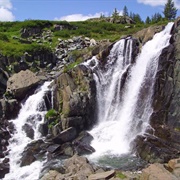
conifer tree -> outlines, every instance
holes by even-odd
[[[119,14],[116,8],[115,7],[113,14],[112,12],[112,17],[115,18],[116,18],[120,15]]]
[[[126,6],[124,6],[123,11],[123,16],[125,17],[129,15],[128,12],[128,10]]]
[[[177,10],[175,6],[173,1],[171,0],[167,0],[167,4],[166,2],[163,13],[165,17],[165,19],[171,20],[175,19],[177,12]]]
[[[150,17],[148,15],[145,21],[146,24],[150,24],[151,22]]]

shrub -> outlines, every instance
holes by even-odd
[[[3,33],[0,33],[0,40],[5,41],[7,41],[8,43],[9,39],[10,38],[6,37],[8,36]]]
[[[48,119],[54,117],[56,117],[58,115],[57,111],[53,109],[51,109],[46,113],[45,117]]]

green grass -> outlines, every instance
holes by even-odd
[[[121,179],[125,179],[126,177],[126,175],[122,174],[124,173],[118,172],[116,173],[116,177],[117,177]]]
[[[124,35],[130,35],[142,29],[151,25],[151,24],[145,25],[147,24],[135,24],[129,26],[131,27],[127,29],[125,28],[126,24],[115,24],[108,22],[99,21],[99,22],[88,21],[78,22],[71,22],[69,23],[65,21],[58,21],[36,20],[26,20],[22,22],[17,21],[13,22],[0,22],[0,53],[5,56],[18,58],[22,56],[26,52],[32,53],[36,51],[44,50],[53,51],[58,43],[58,38],[65,39],[71,38],[75,36],[81,36],[85,37],[94,38],[95,40],[99,40],[108,39],[113,42],[119,39]],[[43,42],[40,44],[37,42],[28,43],[26,39],[21,39],[21,30],[24,28],[35,28],[33,27],[39,28],[43,31],[47,30],[51,30],[53,34],[52,38],[52,42]],[[71,28],[59,31],[54,31],[54,25],[56,24],[62,25],[66,25]],[[158,25],[167,24],[167,21],[157,23]],[[68,69],[76,65],[76,63],[69,65]],[[81,62],[80,57],[79,56],[77,62]]]

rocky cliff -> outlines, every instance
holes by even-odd
[[[47,95],[47,106],[49,111],[53,107],[54,114],[50,116],[47,115],[44,123],[40,129],[41,133],[46,137],[46,141],[38,141],[28,145],[23,153],[22,162],[22,166],[30,164],[37,159],[29,155],[34,154],[38,157],[42,155],[38,152],[48,153],[49,161],[61,155],[72,156],[77,152],[79,155],[95,151],[89,144],[92,138],[85,130],[89,129],[94,125],[96,118],[96,88],[92,72],[84,66],[74,64],[72,68],[67,68],[63,70],[63,66],[68,62],[76,62],[77,56],[72,56],[71,51],[78,49],[83,49],[89,47],[95,47],[90,54],[83,54],[81,61],[85,60],[95,54],[99,60],[105,64],[105,60],[108,55],[113,44],[106,42],[97,42],[94,40],[86,38],[77,37],[73,39],[65,40],[60,39],[56,49],[55,54],[43,51],[33,55],[25,53],[18,64],[13,64],[13,71],[18,72],[18,76],[10,77],[2,67],[0,70],[0,95],[2,98],[0,101],[0,115],[1,121],[0,134],[1,138],[0,147],[0,157],[5,157],[5,153],[10,135],[7,125],[12,131],[13,129],[7,120],[16,117],[18,112],[20,101],[29,90],[33,92],[35,87],[42,83],[42,80],[53,79],[54,81],[51,86],[53,89],[53,105],[48,100],[51,95]],[[180,149],[180,87],[180,50],[179,46],[180,40],[180,18],[175,23],[172,32],[171,44],[162,51],[159,62],[159,67],[156,79],[153,104],[154,112],[151,117],[150,122],[152,130],[147,131],[145,135],[137,137],[133,145],[133,150],[142,158],[149,162],[167,162],[169,159],[179,157]],[[162,30],[163,26],[151,27],[133,35],[134,40],[133,49],[133,56],[134,62],[138,52],[143,44],[152,38],[154,34]],[[40,70],[47,66],[50,70],[47,74],[43,72],[44,77],[40,79],[33,73],[29,78],[34,81],[27,80],[25,83],[19,79],[23,73],[28,71],[22,71],[30,68],[34,62],[39,64],[33,65]],[[1,55],[1,67],[10,66],[10,60]],[[7,158],[1,165],[2,173],[8,173]],[[29,31],[23,32],[23,37],[28,36]],[[21,83],[15,84],[19,81],[23,83],[23,87],[19,87]],[[38,62],[34,61],[38,59]]]
[[[180,19],[177,19],[172,30],[172,37],[170,43],[170,45],[163,50],[159,59],[159,63],[158,72],[156,76],[156,80],[154,90],[153,102],[153,107],[154,111],[150,119],[150,123],[152,127],[152,129],[148,131],[143,137],[141,136],[136,139],[135,150],[139,156],[146,160],[150,162],[166,162],[172,158],[179,157],[180,153],[180,118],[180,88],[179,84],[180,80],[180,58],[179,54],[180,52],[179,45],[180,41],[179,37],[180,37],[179,31],[180,25]]]

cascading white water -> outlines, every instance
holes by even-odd
[[[95,57],[83,64],[89,67],[94,71],[94,78],[96,82],[97,94],[98,118],[98,123],[90,132],[94,138],[91,145],[95,148],[96,152],[91,155],[89,158],[96,159],[105,155],[112,155],[119,156],[130,152],[130,144],[137,135],[142,134],[150,127],[149,120],[153,110],[151,106],[154,82],[158,66],[158,60],[161,53],[164,48],[169,45],[170,36],[170,32],[174,23],[169,23],[162,32],[155,34],[152,40],[148,41],[142,48],[141,52],[136,59],[136,63],[131,64],[132,58],[132,39],[122,39],[114,45],[110,53],[106,66],[101,69],[100,64]],[[126,72],[127,76],[122,88],[123,77]],[[95,64],[91,63],[94,60]],[[90,66],[93,64],[93,67]]]
[[[44,99],[45,93],[49,90],[48,87],[50,84],[50,82],[45,82],[43,86],[40,87],[36,93],[30,96],[22,106],[22,107],[17,118],[18,119],[12,120],[12,124],[13,123],[15,128],[15,132],[9,142],[9,147],[8,145],[9,153],[8,157],[10,160],[10,171],[9,173],[5,175],[4,180],[37,180],[39,176],[40,172],[42,168],[43,162],[37,161],[28,166],[20,167],[20,163],[21,155],[24,149],[28,143],[32,142],[32,141],[26,134],[23,130],[23,126],[26,124],[30,124],[34,131],[34,138],[33,140],[37,140],[42,136],[39,132],[39,125],[43,122],[45,113],[46,113],[46,107]],[[31,121],[32,116],[33,118],[33,122]]]

